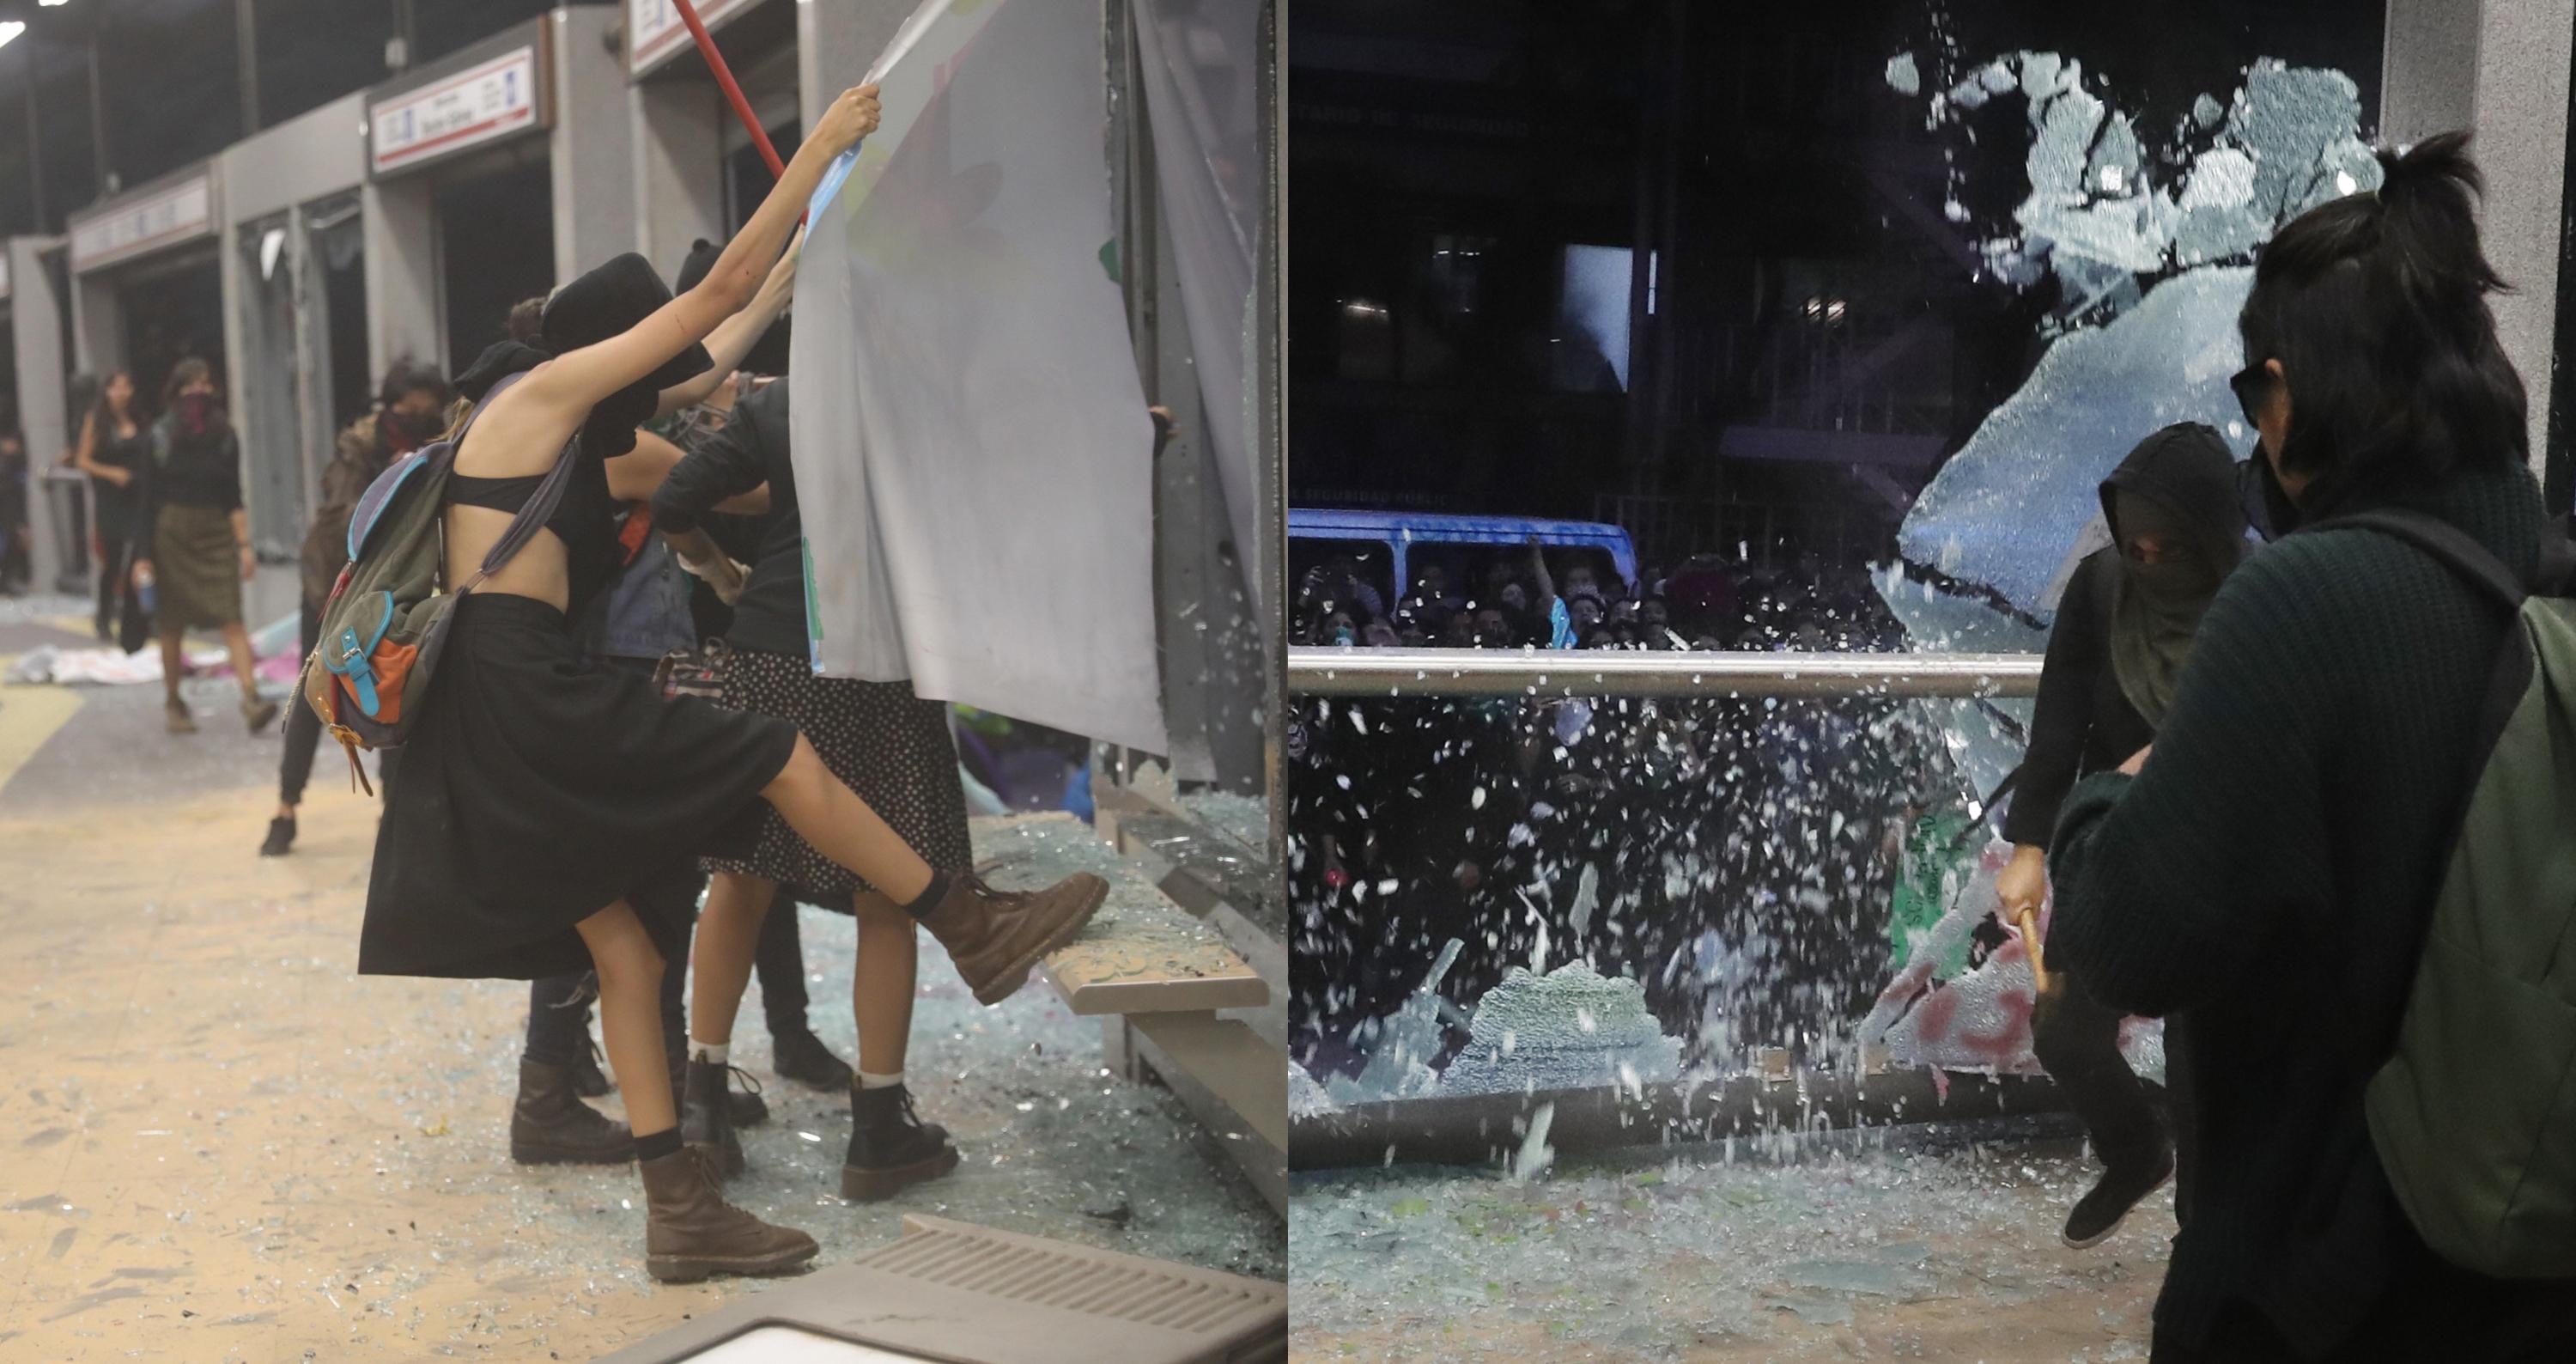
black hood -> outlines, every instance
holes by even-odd
[[[641,255],[627,252],[569,282],[548,300],[542,314],[541,335],[544,350],[559,355],[598,343],[632,329],[673,298],[673,293]],[[639,385],[657,392],[688,381],[712,367],[712,359],[701,344],[693,343],[644,378]]]
[[[2100,488],[2102,506],[2116,542],[2119,530],[2113,492],[2122,490],[2155,500],[2182,523],[2204,561],[2224,572],[2243,557],[2248,526],[2236,458],[2216,429],[2197,423],[2178,423],[2153,433],[2132,450]]]

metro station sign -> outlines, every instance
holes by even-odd
[[[630,76],[639,76],[659,63],[691,45],[691,36],[673,0],[627,0]],[[701,20],[713,31],[722,21],[750,7],[757,0],[698,0],[696,8]]]
[[[531,44],[369,106],[372,172],[380,177],[430,160],[540,126],[537,48]]]
[[[70,225],[69,263],[75,272],[83,272],[205,236],[214,230],[213,194],[210,174],[202,172],[164,188],[139,193],[94,215],[76,220]]]

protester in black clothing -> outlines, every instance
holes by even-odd
[[[2110,770],[2148,744],[2171,705],[2173,689],[2201,618],[2248,548],[2233,454],[2215,429],[2187,422],[2162,429],[2139,444],[2100,489],[2114,543],[2086,558],[2071,576],[2052,631],[2026,758],[2003,834],[2017,849],[1996,883],[2007,920],[2037,911],[2046,892],[2044,859],[2062,803],[2080,776]],[[2105,1240],[2139,1201],[2176,1174],[2179,1145],[2182,1184],[2178,1207],[2187,1218],[2192,1175],[2185,1051],[2169,1021],[2167,1088],[2177,1103],[2170,1137],[2144,1081],[2132,1072],[2117,1046],[2122,1013],[2094,1001],[2081,979],[2062,968],[2050,974],[2032,1017],[2034,1054],[2086,1123],[2104,1173],[2070,1212],[2061,1237],[2081,1249]]]
[[[310,657],[318,641],[322,610],[348,557],[347,536],[350,513],[362,494],[395,459],[438,438],[444,428],[444,414],[454,395],[444,376],[436,368],[405,361],[392,365],[382,384],[377,409],[354,422],[338,436],[334,457],[321,474],[319,504],[300,549],[300,657]],[[321,731],[319,716],[309,705],[293,705],[286,714],[278,806],[259,851],[262,856],[282,856],[290,851],[297,832],[296,814],[308,781]],[[398,751],[389,749],[379,754],[380,777],[388,779]]]
[[[210,365],[192,357],[175,366],[166,386],[164,415],[152,425],[141,521],[132,574],[138,590],[147,580],[156,586],[154,612],[163,658],[167,728],[174,734],[195,733],[196,725],[180,694],[185,631],[200,627],[217,629],[224,639],[242,696],[240,710],[248,730],[256,733],[279,716],[279,703],[259,697],[254,657],[243,621],[241,587],[257,570],[241,493],[239,438],[225,417]]]
[[[91,479],[92,528],[99,556],[95,624],[100,641],[116,639],[116,606],[126,589],[144,490],[140,482],[150,462],[150,434],[134,404],[134,383],[129,372],[115,371],[99,387],[95,402],[84,416],[71,463]]]
[[[2473,764],[2483,701],[2511,618],[2422,551],[2364,529],[2291,535],[2246,562],[2209,609],[2150,752],[2082,781],[2067,798],[2050,859],[2063,902],[2051,925],[2048,958],[2111,1009],[2183,1017],[2202,1161],[2155,1313],[2155,1360],[2560,1360],[2576,1358],[2576,1283],[2487,1280],[2434,1256],[2398,1206],[2363,1114],[2363,1087],[2393,1050]],[[2528,461],[2526,394],[2497,338],[2485,297],[2502,286],[2478,243],[2474,197],[2480,182],[2460,134],[2383,156],[2384,185],[2305,212],[2263,249],[2240,325],[2247,365],[2236,387],[2284,491],[2306,523],[2388,506],[2448,521],[2523,576],[2535,570],[2545,517]]]
[[[32,565],[27,543],[29,534],[30,468],[22,433],[13,427],[0,432],[0,593],[13,594],[22,591],[32,576]]]

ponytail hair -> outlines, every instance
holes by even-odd
[[[2364,488],[2382,491],[2431,483],[2456,470],[2528,462],[2527,396],[2496,335],[2488,297],[2509,288],[2484,255],[2475,214],[2484,179],[2468,152],[2469,133],[2452,131],[2377,157],[2384,176],[2379,189],[2323,203],[2287,224],[2260,253],[2254,283],[2238,322],[2248,365],[2279,360],[2293,401],[2289,431],[2277,454],[2284,469],[2316,479],[2312,504],[2322,506]]]

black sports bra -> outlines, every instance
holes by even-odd
[[[592,595],[604,585],[616,566],[615,502],[609,494],[603,461],[584,458],[576,450],[569,483],[544,526],[561,540],[567,550],[568,614],[577,616]],[[450,472],[446,486],[446,503],[515,514],[526,505],[546,476],[542,473],[508,477],[479,477]]]

